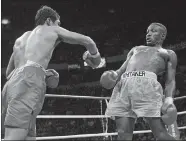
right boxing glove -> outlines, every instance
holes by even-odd
[[[83,59],[88,65],[89,66],[93,68],[94,68],[98,67],[101,62],[101,57],[99,52],[97,51],[98,52],[94,55],[92,55],[88,52],[90,51],[86,51],[83,55]]]
[[[118,78],[118,73],[117,75],[116,71],[111,70],[109,71],[105,71],[102,75],[100,79],[100,83],[102,86],[103,87],[106,89],[110,89],[114,88],[115,84],[116,85]]]

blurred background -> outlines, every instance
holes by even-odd
[[[82,58],[85,49],[83,46],[61,43],[56,47],[49,65],[49,67],[57,70],[60,75],[60,85],[55,89],[47,89],[47,93],[53,94],[76,95],[99,96],[111,96],[111,90],[106,90],[101,87],[99,83],[100,76],[104,71],[112,69],[115,70],[119,68],[126,58],[127,53],[132,47],[145,44],[145,38],[146,30],[151,22],[159,22],[163,24],[167,27],[168,33],[167,38],[164,43],[164,48],[175,50],[178,58],[178,62],[176,78],[176,92],[175,97],[186,96],[186,64],[185,60],[186,48],[186,26],[185,15],[186,11],[184,1],[142,1],[104,0],[52,0],[2,0],[1,27],[1,80],[2,88],[6,81],[4,74],[12,51],[15,40],[25,32],[34,28],[34,20],[37,10],[43,5],[48,5],[57,11],[61,18],[61,26],[69,30],[90,36],[96,42],[101,54],[106,61],[106,65],[98,69],[92,69],[84,65]],[[102,119],[49,119],[45,120],[37,119],[37,136],[57,136],[78,134],[97,133],[103,132],[102,125]],[[60,98],[46,98],[43,108],[40,114],[45,115],[101,115],[100,100],[92,100]],[[139,135],[134,135],[134,140],[154,140],[153,134],[141,134]],[[138,119],[134,130],[143,130],[150,129],[142,119]],[[178,111],[186,111],[186,102],[184,100],[175,102]],[[178,117],[178,126],[182,126],[186,125],[186,116],[182,115]],[[114,132],[116,131],[114,122],[109,120],[109,132]],[[102,140],[103,137],[93,138],[75,139],[70,140]],[[186,141],[186,131],[181,129],[181,139]],[[105,111],[106,105],[103,100],[103,111]]]

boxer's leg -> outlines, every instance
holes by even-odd
[[[135,122],[135,118],[127,117],[116,117],[116,119],[115,119],[118,135],[118,140],[132,140],[134,127]]]
[[[128,87],[128,80],[126,79],[121,79],[116,85],[114,89],[105,114],[115,118],[115,120],[117,128],[118,136],[118,140],[132,140],[133,135],[134,125],[136,117],[136,115],[131,109],[130,92],[129,94]]]
[[[6,141],[11,140],[15,140],[13,141],[18,140],[25,140],[26,137],[28,133],[28,130],[19,128],[11,127],[6,127],[5,130],[5,136],[4,140],[8,140]]]
[[[146,120],[150,127],[154,136],[155,136],[157,140],[177,140],[169,134],[168,135],[167,129],[166,129],[164,124],[162,120],[161,121],[161,117],[147,117]]]
[[[29,128],[28,134],[26,138],[26,140],[32,140],[32,141],[36,140],[36,116],[37,116],[34,111],[34,114],[31,120]],[[37,111],[41,111],[39,110],[41,109],[37,110]],[[37,114],[38,114],[38,113],[37,112]]]
[[[143,114],[153,133],[153,134],[157,140],[176,140],[172,136],[168,134],[166,127],[165,129],[165,125],[163,122],[161,118],[161,110],[163,94],[163,90],[160,83],[156,80],[148,78],[145,80],[148,80],[149,83],[147,83],[145,88],[143,92],[144,94],[143,98],[144,104],[145,106],[142,108],[144,112],[144,114]]]
[[[8,87],[7,92],[11,94],[8,107],[7,112],[5,119],[5,127],[6,125],[5,134],[5,139],[8,140],[16,140],[14,139],[21,140],[25,140],[28,134],[29,130],[30,123],[33,117],[33,114],[37,107],[41,108],[43,103],[41,103],[41,98],[43,101],[43,95],[44,97],[43,91],[45,91],[45,85],[43,85],[45,81],[45,80],[40,78],[39,75],[41,74],[40,71],[41,69],[37,68],[33,68],[33,70],[32,67],[25,69],[24,67],[23,71],[18,74],[18,76],[15,76],[15,80],[13,77],[10,84],[10,81]],[[37,69],[39,69],[39,73],[38,74]]]

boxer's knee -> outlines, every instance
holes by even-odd
[[[156,134],[156,136],[157,140],[161,140],[159,141],[164,140],[175,140],[175,138],[169,135],[168,132],[162,131],[158,131],[160,132]]]
[[[118,140],[132,140],[133,134],[133,133],[128,132],[123,129],[118,129]]]
[[[157,140],[166,140],[166,136],[165,132],[161,131],[158,133],[157,134]]]

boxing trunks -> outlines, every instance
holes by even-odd
[[[121,77],[121,80],[118,82],[113,90],[112,95],[107,107],[106,112],[105,114],[109,116],[113,119],[115,119],[116,115],[118,117],[130,117],[134,118],[141,117],[160,117],[161,115],[161,109],[160,111],[162,104],[163,90],[161,85],[157,80],[157,76],[155,73],[146,71],[134,71],[132,72],[128,72],[124,73]]]
[[[27,61],[27,63],[23,66],[15,70],[11,77],[5,85],[3,90],[2,93],[3,106],[2,111],[2,116],[4,121],[4,125],[5,127],[18,128],[29,130],[28,135],[29,136],[36,136],[35,125],[36,127],[36,116],[38,115],[42,108],[44,102],[45,96],[46,87],[45,78],[46,77],[45,70],[42,66],[36,63],[31,61]]]

